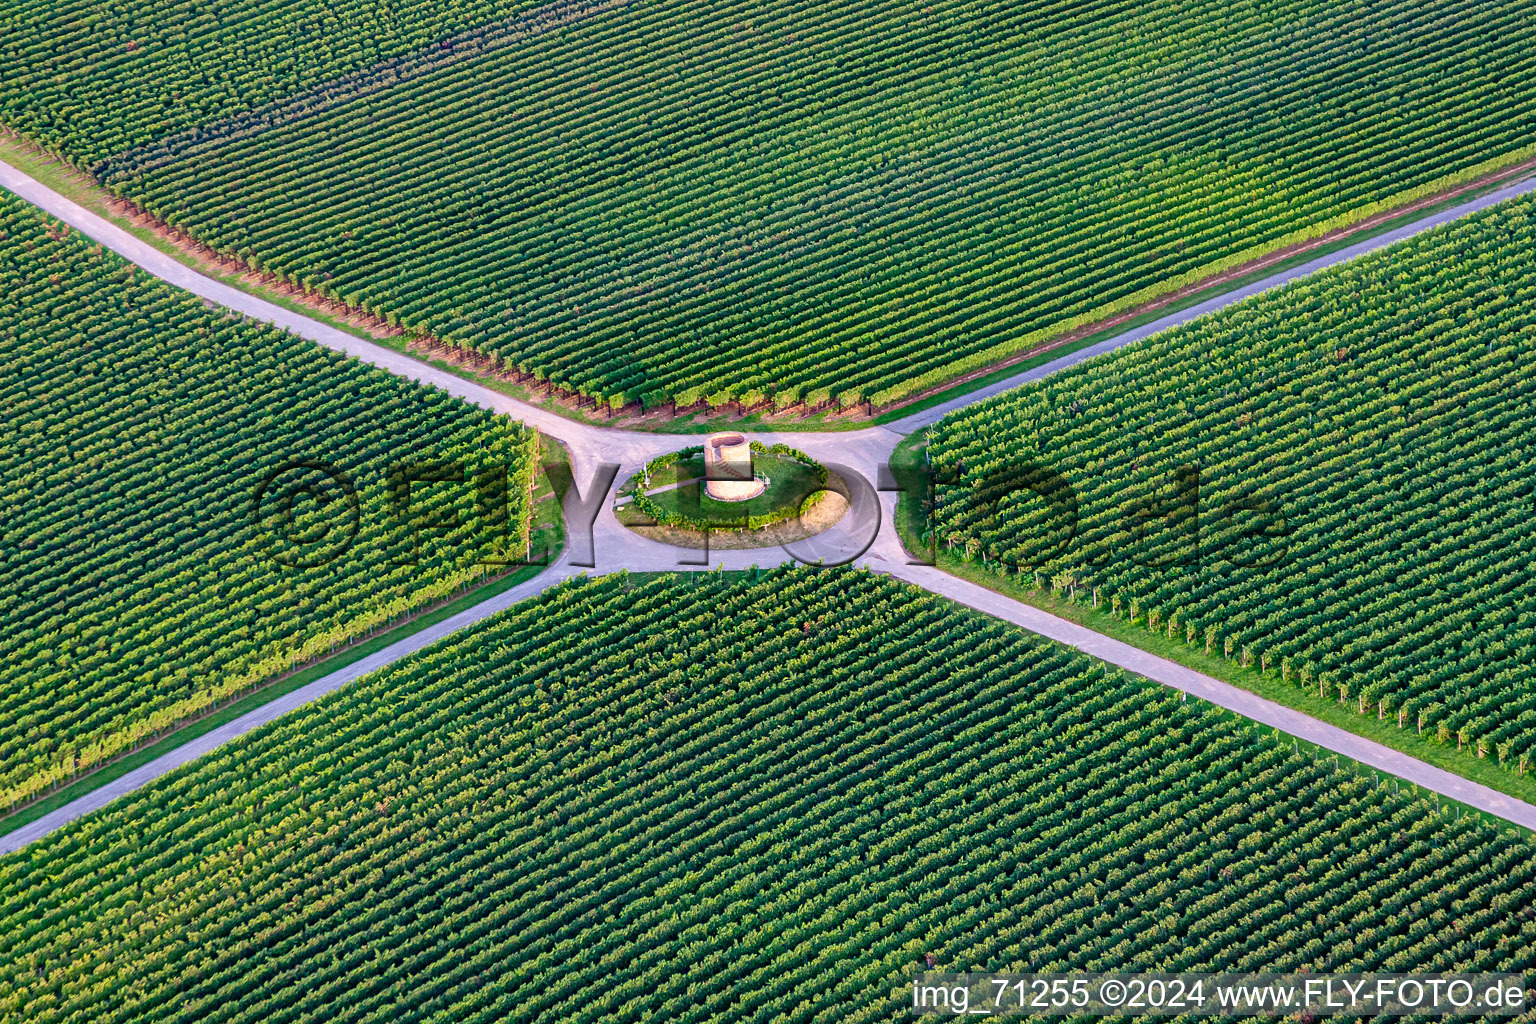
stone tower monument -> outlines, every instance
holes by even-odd
[[[751,446],[746,437],[739,433],[730,432],[709,435],[704,446],[706,478],[706,490],[710,497],[722,501],[744,501],[762,494],[767,486],[754,476]]]

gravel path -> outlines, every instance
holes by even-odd
[[[221,745],[577,573],[764,567],[790,561],[855,561],[1055,640],[1154,681],[1184,691],[1527,828],[1536,829],[1536,807],[1306,715],[927,566],[913,565],[894,535],[895,492],[855,492],[848,515],[834,528],[789,550],[687,551],[641,538],[617,523],[609,494],[603,497],[586,543],[580,524],[587,521],[572,496],[566,510],[572,541],[557,562],[539,576],[274,701],[192,741],[0,839],[0,854],[16,850],[73,820],[184,765]],[[0,185],[164,280],[211,301],[379,367],[528,423],[568,445],[579,491],[587,495],[601,465],[617,466],[616,486],[656,455],[699,443],[700,434],[673,435],[633,432],[575,422],[258,298],[202,275],[2,162]],[[841,432],[752,433],[766,444],[784,440],[835,470],[846,469],[874,485],[899,439],[953,411],[1307,275],[1536,189],[1534,179],[1520,182],[1218,296],[883,427]]]

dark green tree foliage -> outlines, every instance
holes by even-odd
[[[930,435],[929,454],[938,486],[932,519],[939,544],[1005,573],[1032,575],[1239,665],[1276,674],[1314,694],[1527,772],[1536,754],[1536,691],[1529,676],[1536,659],[1536,429],[1536,203],[1522,199],[949,416]],[[1016,467],[1032,463],[1065,479],[1077,497],[1077,538],[1065,549],[1050,551],[1060,515],[1034,491],[1005,486]]]
[[[911,975],[930,953],[941,968],[1529,969],[1536,965],[1536,855],[1529,842],[1302,755],[1222,714],[1042,640],[865,571],[797,569],[730,578],[713,575],[569,582],[269,727],[0,863],[0,1021],[270,1021],[904,1021]]]
[[[523,553],[538,434],[430,389],[408,383],[276,330],[229,318],[125,263],[5,194],[0,194],[0,613],[0,810],[142,741],[263,679],[482,577],[481,557]],[[414,484],[408,504],[390,486],[390,469],[442,460],[466,467],[466,483]],[[473,477],[507,466],[506,502],[482,500]],[[299,459],[329,463],[340,476],[301,467],[282,470]],[[429,521],[457,514],[458,529],[431,531]]]

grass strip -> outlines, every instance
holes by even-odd
[[[462,594],[449,602],[423,612],[388,631],[352,645],[336,655],[275,680],[202,717],[193,720],[153,742],[106,764],[0,819],[0,835],[4,835],[120,777],[167,752],[277,698],[291,692],[526,581],[542,571],[543,566],[524,566]]]
[[[1514,183],[1519,177],[1499,178],[1302,252],[1244,275],[1217,283],[1127,320],[907,404],[891,407],[870,418],[850,417],[834,410],[788,420],[766,413],[687,414],[675,417],[620,421],[553,400],[526,387],[491,377],[411,347],[406,336],[373,332],[255,282],[244,274],[231,274],[109,207],[110,195],[97,182],[0,129],[0,159],[193,270],[273,304],[533,406],[547,409],[575,422],[598,426],[617,426],[640,433],[709,433],[723,428],[792,431],[846,431],[892,422],[970,393],[1060,357],[1222,294],[1422,219]]]
[[[354,642],[335,654],[293,672],[273,678],[260,687],[187,722],[158,739],[114,759],[0,818],[0,835],[4,835],[120,777],[167,752],[261,706],[510,589],[542,572],[545,565],[521,566],[419,612],[386,631]],[[532,551],[548,551],[547,561],[553,563],[564,546],[564,524],[547,477],[543,472],[537,475],[530,515],[533,521]],[[543,462],[568,462],[568,456],[560,445],[541,437],[544,447]],[[552,510],[551,522],[541,527],[538,519]]]
[[[1334,701],[1321,699],[1271,672],[1243,668],[1222,657],[1145,629],[1140,620],[1132,621],[1113,615],[1107,603],[1098,609],[1069,599],[1047,586],[1036,588],[1030,576],[1002,577],[941,548],[929,551],[920,539],[927,525],[919,494],[906,490],[899,492],[895,523],[902,545],[910,553],[932,559],[939,570],[1077,624],[1121,642],[1219,680],[1525,802],[1536,804],[1536,777],[1519,775],[1493,760],[1478,758],[1472,749],[1460,750],[1409,728],[1399,729],[1393,721],[1359,714]],[[1372,773],[1391,784],[1414,785],[1397,781],[1397,777],[1301,739],[1290,737],[1300,750],[1310,750],[1317,759],[1333,758],[1362,775]],[[923,466],[926,430],[907,436],[891,456],[892,469]],[[1428,799],[1503,827],[1516,828],[1510,822],[1431,791],[1424,791]]]

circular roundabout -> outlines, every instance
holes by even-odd
[[[734,431],[709,435],[703,444],[668,453],[651,460],[620,487],[614,509],[620,523],[641,536],[681,547],[731,549],[771,547],[806,539],[833,527],[849,510],[847,484],[809,456],[785,444],[765,445]]]

